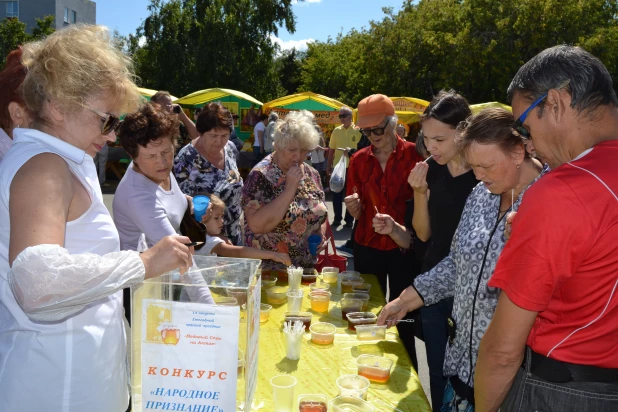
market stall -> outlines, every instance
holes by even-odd
[[[231,112],[235,117],[235,128],[236,134],[242,141],[247,141],[253,133],[253,127],[257,124],[259,113],[263,103],[251,96],[242,92],[230,89],[216,88],[211,88],[194,92],[179,99],[174,102],[186,109],[194,109],[203,107],[211,102],[219,102]]]
[[[488,103],[483,103],[471,105],[470,107],[473,114],[476,114],[485,109],[494,107],[501,108],[510,111],[508,112],[512,112],[512,107],[498,102],[486,102]]]
[[[330,138],[331,131],[341,123],[338,117],[340,108],[347,105],[339,101],[332,98],[311,92],[302,92],[276,99],[272,101],[265,103],[262,109],[264,113],[276,112],[280,118],[284,118],[290,111],[299,110],[307,110],[311,112],[315,115],[316,122],[321,126],[326,139]]]

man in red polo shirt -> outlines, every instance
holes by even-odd
[[[372,222],[377,212],[391,216],[398,224],[403,225],[406,211],[406,201],[413,198],[413,191],[407,182],[407,177],[416,163],[423,160],[416,151],[415,145],[398,137],[395,132],[397,121],[393,102],[386,95],[376,94],[363,99],[358,105],[358,116],[356,125],[361,128],[361,133],[369,139],[371,145],[356,152],[351,158],[348,174],[346,208],[358,222],[354,236],[354,269],[362,273],[376,275],[385,294],[387,290],[387,274],[389,278],[391,296],[397,296],[413,282],[414,251],[400,249],[390,236],[378,234],[374,229]],[[414,343],[413,328],[409,325],[398,327],[401,337],[415,366],[416,362]]]
[[[530,139],[539,157],[554,169],[527,191],[520,208],[513,221],[512,234],[503,251],[489,286],[503,289],[492,321],[481,343],[475,377],[475,398],[477,411],[589,411],[618,411],[618,227],[618,102],[609,73],[600,61],[579,47],[556,46],[540,53],[521,68],[508,88],[516,121],[514,128],[525,138]]]

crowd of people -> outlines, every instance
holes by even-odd
[[[134,85],[130,59],[115,49],[108,30],[99,26],[72,26],[12,51],[0,76],[0,295],[0,410],[58,410],[125,411],[128,404],[125,315],[129,316],[127,287],[174,269],[187,273],[194,254],[263,259],[262,270],[284,271],[287,266],[314,267],[317,257],[309,252],[308,237],[318,233],[324,243],[329,227],[324,182],[342,158],[347,167],[345,189],[334,195],[332,225],[354,227],[350,241],[356,271],[375,275],[388,300],[377,321],[397,329],[416,369],[416,337],[425,340],[433,411],[614,411],[618,409],[618,356],[615,352],[618,310],[618,175],[615,164],[618,153],[618,102],[609,73],[600,61],[579,47],[557,46],[545,50],[525,64],[515,76],[507,93],[514,112],[494,107],[473,115],[465,98],[453,90],[439,91],[421,116],[421,132],[415,144],[404,139],[391,98],[377,93],[359,101],[356,125],[347,106],[338,112],[342,125],[334,130],[328,145],[311,112],[293,111],[280,120],[275,112],[261,116],[254,130],[254,167],[244,180],[239,172],[232,114],[220,103],[209,103],[189,119],[163,91],[145,103]],[[115,193],[112,217],[105,206],[100,188],[106,145],[117,140],[132,160]],[[195,196],[208,196],[211,205],[198,223],[194,220]],[[193,225],[204,244],[195,248],[189,245],[196,235],[182,228]],[[206,287],[202,296],[189,298],[213,303]],[[415,323],[398,323],[405,317],[416,319]]]

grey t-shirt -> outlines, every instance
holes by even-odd
[[[180,224],[188,205],[187,199],[180,189],[173,174],[170,172],[171,188],[167,191],[157,184],[133,169],[133,163],[131,163],[119,185],[115,193],[113,204],[113,213],[114,221],[120,237],[120,250],[136,250],[140,235],[144,232],[149,248],[166,236],[175,235],[179,233]]]

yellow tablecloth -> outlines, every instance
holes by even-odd
[[[298,380],[295,390],[295,398],[302,394],[326,394],[330,400],[338,395],[336,380],[340,375],[357,373],[355,359],[362,354],[371,354],[388,357],[394,361],[391,377],[386,384],[371,383],[367,399],[379,411],[431,411],[430,407],[416,372],[412,366],[408,355],[394,328],[388,329],[386,339],[382,341],[359,341],[355,333],[347,329],[347,322],[341,318],[341,311],[338,305],[341,295],[335,284],[328,312],[324,314],[313,313],[312,324],[320,321],[334,324],[337,328],[334,344],[327,346],[314,345],[310,339],[310,333],[305,334],[299,361],[290,361],[285,356],[285,339],[281,328],[284,314],[287,310],[287,303],[273,308],[268,321],[260,325],[258,365],[258,383],[253,403],[259,410],[272,411],[272,392],[270,381],[272,377],[282,374],[290,374]],[[384,296],[375,277],[371,275],[363,275],[365,281],[372,284],[369,310],[377,315],[385,303]],[[304,294],[302,310],[310,312],[309,290],[308,286],[303,286]]]

